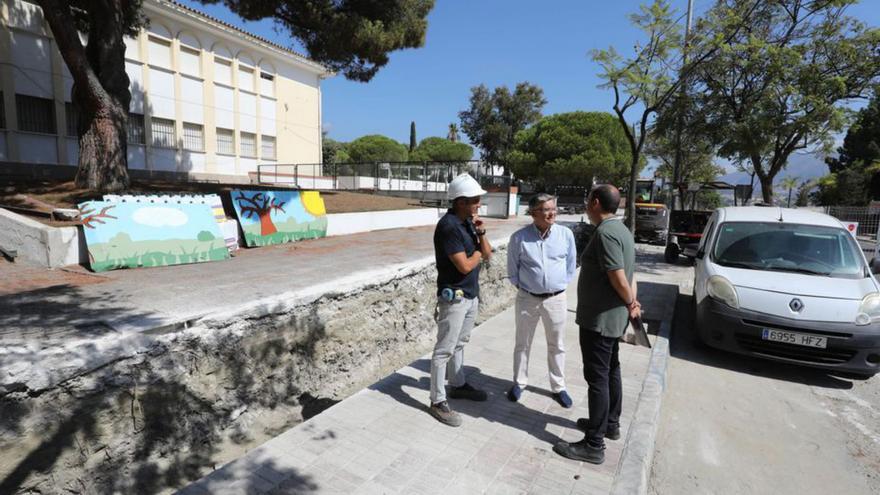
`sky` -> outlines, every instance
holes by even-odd
[[[446,137],[449,123],[460,123],[457,113],[467,108],[471,88],[484,83],[491,89],[503,85],[512,88],[519,82],[526,81],[541,87],[548,102],[543,111],[545,115],[573,111],[612,111],[613,95],[609,89],[599,89],[601,68],[589,58],[589,50],[613,47],[627,57],[642,35],[629,22],[628,15],[638,11],[641,0],[551,0],[544,2],[520,0],[438,0],[428,18],[428,30],[424,47],[392,53],[388,64],[368,83],[348,82],[342,75],[323,81],[323,126],[331,138],[346,142],[367,134],[383,134],[403,143],[409,143],[410,122],[415,120],[418,140],[431,136]],[[202,4],[194,0],[181,0],[185,4],[282,45],[301,49],[281,30],[275,30],[271,21],[245,22],[221,6]],[[871,26],[880,26],[880,0],[862,0],[849,13]],[[697,16],[711,6],[714,0],[694,0],[694,11]],[[670,0],[683,18],[688,0]]]

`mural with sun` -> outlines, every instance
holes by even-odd
[[[323,199],[318,191],[266,190],[261,191],[236,189],[231,192],[231,198],[242,229],[247,246],[252,247],[291,242],[303,239],[317,238],[326,236],[327,228],[327,218]]]

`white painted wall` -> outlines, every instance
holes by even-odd
[[[239,120],[240,130],[244,132],[256,133],[257,128],[256,123],[257,119],[256,118],[257,109],[256,96],[253,94],[243,92],[239,92]]]
[[[147,68],[149,80],[149,99],[152,116],[174,120],[176,116],[175,107],[175,90],[173,73],[152,67]]]
[[[182,120],[185,122],[204,124],[203,95],[203,82],[199,79],[181,76],[181,104]]]
[[[56,136],[24,133],[23,133],[15,133],[18,140],[20,161],[25,162],[34,163],[55,164],[59,163],[57,152]]]
[[[79,145],[78,138],[68,137],[65,139],[66,151],[66,163],[73,165],[78,164],[79,150]]]
[[[220,155],[216,155],[217,165],[217,173],[226,174],[235,174],[235,161],[236,161],[234,156]]]
[[[51,54],[50,50],[51,46],[50,39],[42,36],[20,31],[10,31],[12,49],[13,76],[16,93],[45,98],[53,98]]]
[[[180,165],[179,170],[185,172],[206,172],[206,158],[205,153],[194,152],[187,150],[182,150],[180,153]]]
[[[132,113],[144,114],[144,92],[143,69],[141,64],[137,62],[125,61],[125,69],[130,81],[130,87],[132,96],[129,109]]]
[[[259,98],[260,104],[261,133],[265,135],[276,136],[276,100],[272,98],[261,97]],[[276,156],[277,154],[277,142],[276,144]]]
[[[234,129],[234,94],[233,89],[223,86],[215,85],[214,91],[215,109],[215,123],[217,127],[228,129]]]
[[[141,170],[146,169],[145,156],[145,147],[141,145],[128,144],[127,148],[128,166],[131,169],[139,169]]]
[[[327,236],[334,236],[388,229],[433,225],[447,212],[442,209],[425,208],[421,209],[399,210],[375,212],[327,214],[328,225]]]
[[[257,160],[252,158],[239,158],[239,173],[244,174],[251,172],[256,172],[257,168]]]
[[[175,171],[177,167],[176,150],[164,148],[151,148],[149,157],[150,167],[152,170],[167,171]]]

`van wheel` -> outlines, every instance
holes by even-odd
[[[664,258],[666,262],[670,264],[674,264],[677,262],[680,252],[679,245],[672,243],[666,246],[664,253]]]

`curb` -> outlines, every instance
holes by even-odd
[[[632,424],[629,430],[624,446],[619,466],[610,491],[611,495],[644,495],[648,493],[648,485],[651,470],[663,396],[666,387],[669,352],[669,340],[673,318],[662,321],[653,348],[648,368],[638,400]]]

